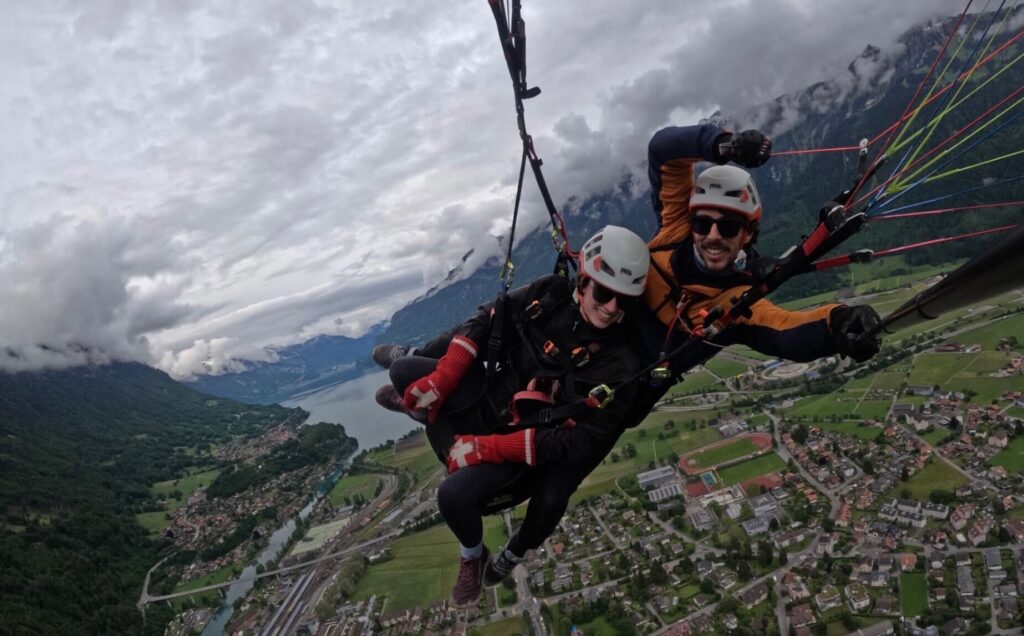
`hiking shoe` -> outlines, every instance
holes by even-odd
[[[512,560],[510,553],[506,550],[502,550],[499,554],[487,560],[484,568],[483,577],[484,584],[490,587],[498,584],[509,575],[519,562]]]
[[[403,397],[392,384],[381,386],[376,392],[375,399],[379,405],[388,410],[401,413],[407,413],[403,403]]]
[[[452,604],[457,607],[465,607],[475,605],[481,596],[482,588],[482,576],[485,562],[489,559],[489,552],[484,546],[481,556],[475,559],[466,559],[460,558],[460,566],[456,583],[452,590],[451,597]]]
[[[372,352],[371,356],[374,362],[379,366],[386,369],[390,368],[393,362],[398,359],[406,356],[413,352],[412,348],[407,346],[391,344],[383,344],[375,347]]]

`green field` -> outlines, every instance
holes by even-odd
[[[822,420],[835,416],[844,419],[850,416],[857,417],[855,410],[861,400],[858,393],[832,393],[825,395],[798,400],[793,406],[783,411],[788,417],[803,418],[812,421],[816,417]],[[866,414],[859,417],[863,418],[872,417]]]
[[[655,458],[662,459],[668,457],[673,453],[680,455],[720,439],[718,431],[711,428],[699,428],[693,431],[684,431],[675,436],[662,440],[657,439],[658,432],[664,430],[662,426],[653,426],[650,416],[639,428],[628,431],[621,437],[613,453],[620,457],[618,461],[613,462],[610,456],[585,479],[572,498],[573,503],[591,495],[604,493],[614,488],[615,479],[648,470],[649,462]],[[638,452],[635,458],[625,458],[622,449],[627,443],[632,443]],[[677,422],[688,421],[694,412],[672,413]],[[644,437],[640,437],[640,430],[645,431]]]
[[[950,382],[963,371],[969,368],[978,356],[978,354],[956,353],[935,353],[933,354],[920,354],[908,380],[909,384],[939,385],[946,389],[951,388]]]
[[[903,384],[906,376],[904,372],[890,372],[881,372],[873,375],[874,381],[870,389],[879,390],[899,390]]]
[[[721,357],[715,357],[705,363],[704,367],[719,377],[726,378],[732,377],[742,373],[749,369],[748,365]]]
[[[1018,339],[1021,339],[1019,334],[1024,333],[1024,315],[1016,315],[998,321],[990,325],[985,326],[960,335],[953,339],[958,342],[981,345],[984,349],[990,351],[995,350],[1001,339],[1013,335],[1017,335]]]
[[[468,636],[513,636],[516,634],[527,634],[529,628],[527,624],[521,616],[509,618],[488,624],[483,626],[470,628],[468,631]]]
[[[934,446],[947,436],[948,436],[951,431],[944,427],[939,427],[932,431],[920,436],[927,441],[930,445]]]
[[[688,373],[683,376],[683,381],[674,385],[670,391],[666,394],[666,399],[670,399],[677,396],[688,395],[716,389],[725,389],[717,378],[710,373],[702,369],[700,370]]]
[[[785,468],[786,464],[776,453],[772,452],[727,468],[717,471],[722,486],[728,486],[748,480],[758,476],[777,472]]]
[[[229,565],[203,576],[178,585],[174,588],[173,592],[180,592],[225,582],[236,576],[236,566],[240,572],[241,568],[235,565]],[[197,605],[215,606],[220,604],[220,593],[216,590],[211,590],[192,596]],[[178,597],[171,601],[177,611],[181,611],[190,605],[190,597]]]
[[[372,500],[380,479],[374,474],[357,474],[355,475],[346,475],[337,481],[328,495],[331,505],[336,507],[344,505],[346,496],[350,501],[357,495],[361,495],[366,502]]]
[[[1010,474],[1017,474],[1024,470],[1024,437],[1016,437],[1008,444],[1007,448],[1001,451],[990,460],[989,464],[995,466],[1004,466]]]
[[[141,526],[147,530],[150,535],[154,535],[163,531],[170,524],[167,518],[168,510],[152,512],[140,513],[135,515],[136,520]]]
[[[214,469],[201,472],[197,472],[186,476],[176,480],[170,480],[156,483],[151,488],[151,492],[155,495],[163,494],[169,498],[172,492],[178,489],[182,494],[182,498],[178,504],[183,503],[192,493],[200,487],[209,485],[216,477],[220,473],[220,469]]]
[[[859,418],[865,419],[884,420],[888,414],[890,408],[892,404],[892,400],[866,400],[861,401],[854,406],[853,413]]]
[[[749,439],[743,438],[734,442],[699,452],[688,458],[689,464],[702,468],[707,468],[754,453],[758,447]]]
[[[393,448],[387,448],[369,453],[363,460],[368,463],[375,463],[396,468],[406,469],[412,473],[416,482],[420,483],[424,480],[436,474],[440,474],[443,467],[434,454],[429,444],[424,445],[407,450],[395,455]]]
[[[213,469],[189,474],[178,479],[159,482],[153,485],[150,490],[153,495],[165,495],[164,503],[165,509],[161,511],[139,513],[135,515],[137,522],[148,531],[152,537],[160,533],[169,525],[167,514],[182,506],[198,488],[209,485],[219,473],[221,469]],[[180,496],[176,498],[171,496],[174,491],[180,491]],[[193,469],[198,470],[198,466]]]
[[[459,550],[458,543],[446,525],[439,525],[395,541],[391,549],[394,558],[386,562],[370,565],[354,591],[352,598],[362,600],[374,594],[389,597],[387,608],[392,611],[428,606],[435,602],[448,598],[457,575]],[[502,523],[498,517],[485,517],[485,533],[489,533],[491,526]],[[501,546],[487,546],[493,550]]]
[[[967,478],[950,466],[945,460],[934,459],[905,483],[898,483],[894,489],[897,493],[904,488],[910,489],[911,498],[926,501],[932,490],[939,489],[953,491],[959,486],[967,483]]]
[[[905,573],[900,576],[900,595],[901,611],[904,616],[920,616],[927,610],[927,594],[926,575],[922,573]]]
[[[845,435],[857,437],[869,441],[874,439],[884,430],[878,427],[862,426],[859,421],[852,421],[830,422],[825,421],[814,423],[813,426],[829,431],[834,431]]]

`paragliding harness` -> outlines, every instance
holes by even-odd
[[[531,406],[521,409],[517,403],[517,420],[495,432],[508,433],[529,428],[556,427],[591,410],[604,408],[613,400],[617,389],[647,377],[656,382],[666,382],[671,376],[669,360],[687,349],[712,339],[739,317],[751,315],[751,306],[793,276],[810,270],[814,262],[860,229],[866,220],[863,212],[847,216],[844,206],[838,204],[822,212],[818,225],[812,233],[783,255],[770,270],[755,277],[750,288],[732,300],[729,308],[719,307],[701,314],[702,322],[691,329],[690,337],[673,350],[662,352],[657,360],[615,387],[604,384],[594,387],[586,397],[569,404],[555,405],[553,392],[527,389],[523,399],[532,401]],[[508,318],[507,291],[511,285],[514,268],[511,257],[526,164],[528,159],[552,223],[552,237],[557,254],[555,273],[567,279],[569,266],[575,266],[563,222],[555,207],[541,170],[542,162],[526,129],[523,102],[540,94],[539,87],[529,87],[526,78],[526,47],[525,24],[521,15],[521,0],[511,0],[511,15],[507,17],[503,0],[487,0],[495,19],[499,38],[513,85],[517,122],[523,149],[507,254],[500,275],[502,290],[494,306],[486,360],[488,387],[492,384],[499,362],[502,347],[501,338]],[[868,170],[864,151],[862,155],[857,184],[851,191],[857,190],[881,164],[884,157]],[[526,313],[533,320],[542,315],[546,309],[543,302],[533,301]],[[563,355],[551,341],[546,354]],[[658,271],[669,280],[667,273]]]

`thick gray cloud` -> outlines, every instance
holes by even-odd
[[[24,369],[123,358],[147,361],[179,376],[237,368],[239,358],[265,357],[264,345],[295,342],[320,333],[358,334],[443,278],[474,247],[466,272],[496,253],[509,218],[519,151],[510,86],[485,3],[345,3],[314,0],[199,2],[41,0],[6,4],[0,35],[0,275],[5,283],[0,308],[0,369]],[[838,74],[869,43],[894,52],[897,35],[912,24],[961,9],[961,1],[913,0],[897,3],[860,0],[581,2],[526,1],[530,78],[544,93],[527,104],[527,118],[558,202],[605,189],[627,172],[641,169],[647,135],[666,122],[687,123],[718,108],[732,112]],[[531,188],[524,211],[524,225],[540,223],[544,214]]]

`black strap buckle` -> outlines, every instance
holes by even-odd
[[[539,300],[534,300],[526,307],[525,312],[528,318],[532,320],[536,319],[543,314],[543,308]]]

